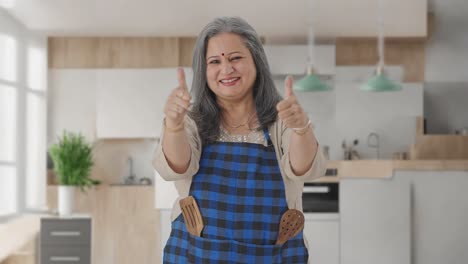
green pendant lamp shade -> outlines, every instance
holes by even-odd
[[[386,76],[383,70],[384,66],[384,19],[383,17],[384,13],[384,0],[378,0],[378,25],[379,29],[378,40],[378,50],[379,60],[377,68],[376,74],[370,78],[367,82],[360,87],[360,90],[364,91],[373,92],[385,92],[398,91],[402,90],[402,85],[391,80]]]
[[[364,84],[359,89],[363,91],[376,92],[397,91],[402,90],[402,85],[391,80],[385,75],[381,67],[379,67],[376,74],[372,77]]]
[[[317,74],[313,66],[314,64],[314,46],[315,40],[314,36],[313,19],[312,19],[315,9],[314,0],[308,0],[308,20],[308,64],[306,76],[294,83],[294,90],[301,92],[312,92],[327,91],[332,90],[332,87],[328,84],[322,81]]]
[[[308,70],[307,74],[305,77],[294,83],[294,89],[295,91],[304,92],[312,92],[327,91],[332,90],[332,87],[326,83],[321,80],[320,79],[315,73],[312,68],[313,67],[309,67]]]

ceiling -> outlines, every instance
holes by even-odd
[[[307,0],[144,0],[0,0],[0,5],[4,6],[11,14],[32,30],[44,32],[48,35],[125,36],[196,36],[206,23],[217,16],[242,16],[256,29],[259,34],[268,37],[280,36],[287,37],[307,35],[307,20],[306,13],[309,9]],[[377,30],[377,0],[315,0],[313,17],[315,32],[318,37],[335,37],[339,36],[358,37],[375,37]],[[386,0],[386,26],[385,31],[387,36],[406,37],[426,37],[427,13],[427,0]]]

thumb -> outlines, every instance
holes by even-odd
[[[188,87],[187,86],[185,77],[185,73],[183,69],[184,68],[179,67],[178,70],[178,79],[179,87],[187,91],[188,91]]]
[[[285,80],[285,96],[286,98],[293,95],[293,80],[292,76],[287,76]]]

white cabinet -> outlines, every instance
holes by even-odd
[[[55,142],[57,137],[61,135],[63,130],[79,132],[85,136],[87,140],[91,141],[95,139],[96,124],[95,120],[96,112],[96,80],[97,70],[72,69],[49,69],[49,79],[48,118],[48,143]]]
[[[98,70],[97,75],[97,138],[154,138],[159,137],[161,130],[161,124],[164,116],[163,109],[166,100],[172,90],[177,87],[178,83],[177,78],[177,68],[166,68],[162,69],[112,69]],[[185,69],[186,77],[189,88],[191,84],[192,75],[190,69]]]
[[[411,228],[410,187],[409,183],[392,179],[387,180],[369,179],[341,179],[340,184],[340,212],[341,264],[353,264],[357,263],[364,264],[391,264],[395,263],[404,264],[411,264]]]
[[[339,246],[340,244],[339,239],[340,235],[339,228],[339,218],[338,214],[315,214],[305,213],[305,219],[304,234],[308,242],[309,256],[309,263],[314,264],[339,264]]]
[[[164,248],[170,236],[172,224],[171,217],[171,209],[159,209],[160,221],[160,226],[159,230],[160,234],[160,245],[159,252],[160,250],[161,262],[159,263],[163,263],[164,252]]]
[[[162,178],[157,171],[154,172],[155,200],[155,209],[169,209],[173,208],[174,204],[179,196],[176,188],[175,187],[175,181],[167,181]]]

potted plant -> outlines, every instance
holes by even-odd
[[[80,188],[83,191],[92,186],[99,184],[100,181],[91,179],[90,176],[91,169],[93,165],[92,146],[86,142],[84,136],[79,133],[78,134],[71,132],[64,131],[62,137],[58,137],[58,143],[52,145],[49,150],[51,158],[54,164],[54,169],[57,176],[59,185],[58,192],[58,210],[60,216],[64,216],[71,215],[73,210],[74,194],[76,187]]]

